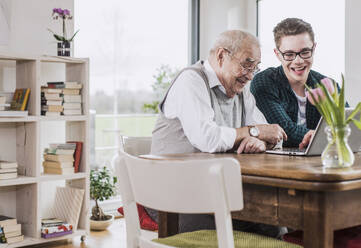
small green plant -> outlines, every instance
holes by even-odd
[[[102,170],[91,170],[90,175],[90,197],[95,200],[95,205],[92,209],[92,213],[91,220],[106,220],[111,218],[111,216],[106,216],[98,205],[98,201],[102,201],[107,200],[116,193],[116,189],[115,185],[117,181],[117,178],[110,175],[110,171],[104,166]]]
[[[170,85],[174,77],[175,77],[179,70],[175,69],[173,69],[168,65],[161,65],[160,67],[156,69],[156,73],[153,77],[155,81],[153,82],[152,87],[153,91],[155,94],[155,98],[156,100],[151,103],[144,103],[143,108],[144,112],[158,113],[158,106],[160,101],[164,96]]]

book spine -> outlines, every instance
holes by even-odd
[[[46,239],[47,238],[57,237],[69,234],[72,234],[73,233],[72,230],[68,230],[70,231],[60,232],[53,233],[47,234],[43,234],[42,232],[41,237]]]

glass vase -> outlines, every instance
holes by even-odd
[[[347,125],[339,128],[337,127],[333,127],[327,126],[325,129],[327,136],[328,143],[323,152],[321,156],[322,163],[324,168],[343,168],[352,166],[355,158],[353,153],[348,143],[348,138],[351,132],[351,128]]]

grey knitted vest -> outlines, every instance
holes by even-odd
[[[195,64],[182,70],[173,80],[165,96],[159,105],[159,113],[152,136],[151,154],[163,154],[188,153],[201,152],[197,148],[193,146],[185,135],[180,122],[178,118],[170,119],[166,118],[163,111],[163,106],[169,91],[180,74],[186,70],[192,70],[198,73],[202,78],[205,84],[209,94],[212,108],[213,108],[215,114],[214,119],[217,125],[236,128],[244,126],[244,108],[243,93],[239,94],[232,98],[229,98],[217,87],[210,88],[208,79],[204,70],[203,61],[200,61]]]

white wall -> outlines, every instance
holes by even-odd
[[[256,0],[225,0],[221,1],[217,0],[201,0],[200,3],[200,59],[207,59],[209,51],[218,34],[229,29],[241,29],[249,32],[255,35],[256,33]]]
[[[361,28],[360,30],[361,17],[360,13],[361,9],[361,1],[357,0],[346,0],[345,13],[346,20],[345,21],[345,65],[346,95],[349,102],[352,106],[356,106],[357,103],[361,101],[361,45]]]
[[[0,52],[6,52],[37,55],[39,54],[56,55],[56,44],[55,40],[47,29],[48,27],[58,34],[62,32],[61,20],[52,20],[52,8],[67,8],[73,13],[74,0],[6,0],[7,5],[9,5],[10,13],[10,29],[9,44],[0,46]],[[67,23],[69,28],[69,32],[73,33],[73,21]]]

